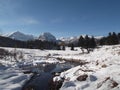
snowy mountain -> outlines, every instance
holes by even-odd
[[[17,40],[25,41],[30,40],[34,40],[34,36],[33,35],[29,35],[22,33],[18,31],[17,31],[13,33],[8,35],[7,37]]]
[[[47,41],[60,42],[62,41],[66,43],[67,44],[72,43],[76,43],[74,44],[78,43],[79,38],[80,36],[66,37],[62,37],[56,40],[56,37],[50,33],[48,32],[46,32],[40,35],[38,38],[33,36],[34,35],[29,35],[22,33],[18,31],[15,32],[8,35],[3,35],[13,39],[18,40],[24,41],[37,39],[43,41]],[[95,36],[96,40],[98,40],[102,38],[104,36]],[[81,35],[84,37],[85,37],[85,35]],[[93,36],[88,36],[91,37]]]
[[[65,42],[66,44],[73,43],[78,43],[78,41],[80,36],[75,36],[73,37],[68,37],[66,38],[62,37],[58,40]],[[102,38],[104,37],[102,36],[96,36],[94,37],[97,41],[98,40]],[[82,35],[84,37],[87,35]],[[93,36],[88,36],[91,38]]]
[[[100,39],[104,37],[105,36],[96,36],[95,38],[99,40]]]
[[[66,44],[73,43],[77,43],[79,38],[80,37],[70,37],[66,38],[62,37],[58,40],[60,40],[66,43]]]
[[[56,41],[56,37],[51,34],[52,33],[46,32],[44,33],[41,35],[40,35],[38,39],[42,41],[51,41],[55,42]]]

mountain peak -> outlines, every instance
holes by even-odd
[[[17,32],[13,32],[12,34],[8,35],[8,37],[14,39],[24,41],[33,40],[35,38],[31,35],[28,35],[23,33],[19,31],[15,31]]]
[[[44,41],[51,41],[55,42],[56,41],[56,37],[52,35],[52,34],[48,32],[44,32],[43,34],[39,36],[39,40]]]
[[[22,33],[20,31],[16,31],[13,33]]]

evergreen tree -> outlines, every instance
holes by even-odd
[[[114,31],[112,37],[113,41],[113,45],[120,43],[119,42],[118,38],[115,32]]]
[[[90,49],[89,51],[90,45],[90,37],[89,39],[88,35],[85,36],[85,41],[84,48],[87,49],[87,50],[89,54]]]
[[[74,50],[74,44],[71,44],[71,50]]]
[[[102,37],[104,38],[100,39],[99,43],[101,44],[99,45],[115,45],[120,43],[120,33],[116,34],[114,31],[113,33],[109,33],[107,37]]]
[[[61,50],[60,45],[57,45],[57,50]]]
[[[78,43],[78,46],[80,46],[83,53],[84,53],[84,50],[83,50],[85,43],[85,38],[84,40],[83,36],[80,36]]]
[[[120,33],[118,33],[118,40],[120,44]]]
[[[104,37],[100,39],[99,44],[101,45],[105,45],[107,39],[108,38]]]
[[[106,39],[105,44],[110,45],[112,45],[113,41],[112,35],[110,31],[109,34],[107,38]]]
[[[92,38],[89,38],[87,34],[84,39],[82,36],[80,36],[78,44],[78,46],[80,46],[83,53],[84,53],[83,47],[85,50],[86,48],[89,54],[90,50],[94,49],[96,46],[96,42],[94,37],[92,35]]]
[[[62,48],[62,50],[65,50],[65,45],[63,45]]]
[[[119,43],[118,38],[115,32],[111,33],[113,34],[109,33],[109,37],[108,35],[106,42],[108,43],[105,44],[110,45],[115,45]]]
[[[85,43],[85,38],[84,40],[83,36],[80,36],[78,43],[78,46],[83,47],[84,47]]]
[[[118,33],[118,37],[120,40],[120,33]]]
[[[90,46],[88,47],[92,48],[95,48],[96,46],[95,38],[92,36],[92,38],[90,40]]]

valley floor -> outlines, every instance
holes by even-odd
[[[28,66],[32,67],[34,66],[35,67],[42,64],[43,65],[47,63],[53,64],[58,63],[62,63],[66,61],[81,63],[77,66],[72,66],[72,68],[68,70],[61,73],[60,75],[53,78],[54,82],[61,80],[61,78],[64,78],[64,81],[62,87],[61,86],[60,90],[120,90],[120,45],[117,45],[113,46],[101,46],[88,54],[82,54],[80,48],[75,48],[74,52],[69,49],[71,48],[66,48],[66,50],[65,51],[59,50],[48,50],[28,49],[23,49],[15,48],[17,49],[11,48],[2,48],[11,52],[13,51],[18,53],[16,57],[16,61],[13,57],[12,59],[9,57],[1,59],[0,60],[0,90],[21,90],[22,86],[26,83],[25,82],[29,80],[32,75],[33,74],[24,74],[22,69],[19,67],[24,67],[26,68]],[[36,68],[32,69],[32,71],[37,72],[42,72],[42,70],[45,68],[41,67],[42,69]],[[58,67],[53,70],[54,71],[58,71],[59,69],[59,67]],[[22,58],[19,57],[22,55]],[[21,51],[22,53],[22,54],[20,53]],[[86,62],[88,63],[83,63]]]

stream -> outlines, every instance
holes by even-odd
[[[67,70],[80,64],[76,63],[64,62],[65,63],[60,63],[52,64],[48,63],[43,65],[44,64],[37,65],[37,67],[32,67],[28,68],[27,66],[27,69],[29,69],[34,73],[30,80],[27,82],[26,83],[23,87],[22,90],[51,90],[50,87],[50,82],[53,78],[54,77],[53,73],[59,72],[59,73]]]

